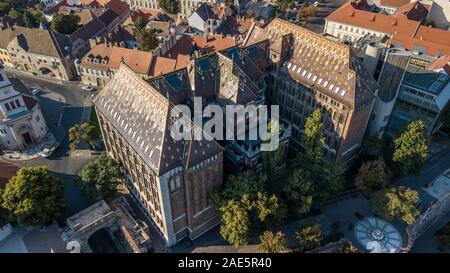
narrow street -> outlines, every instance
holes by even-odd
[[[89,204],[82,198],[74,180],[79,172],[85,164],[94,158],[88,150],[78,150],[70,153],[67,133],[69,128],[79,123],[84,119],[89,119],[91,105],[91,92],[82,90],[80,84],[75,82],[70,82],[60,83],[42,79],[29,75],[21,73],[8,71],[8,76],[14,76],[21,79],[30,89],[37,88],[42,91],[37,97],[41,104],[41,108],[48,127],[54,134],[57,139],[61,144],[59,148],[48,158],[39,158],[27,161],[16,161],[15,163],[21,166],[38,166],[42,165],[46,166],[65,182],[65,197],[68,203],[68,210],[65,212],[67,217],[87,207]]]

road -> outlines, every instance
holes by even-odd
[[[317,11],[315,17],[311,18],[309,22],[306,27],[308,29],[317,33],[323,33],[325,22],[324,18],[325,18],[334,11],[348,1],[346,0],[326,0],[322,5],[318,6]]]
[[[22,73],[7,71],[9,76],[14,76],[21,79],[27,86],[37,88],[43,91],[38,97],[41,103],[41,107],[45,119],[50,130],[54,133],[61,145],[49,158],[39,158],[27,161],[14,162],[21,166],[38,166],[42,165],[46,166],[65,182],[65,197],[68,203],[68,209],[65,216],[69,216],[87,207],[89,204],[81,195],[76,186],[75,180],[80,170],[86,163],[94,158],[89,151],[80,151],[70,152],[68,142],[67,132],[69,128],[81,122],[83,118],[88,118],[92,104],[90,100],[91,93],[87,91],[82,90],[80,83],[68,82],[60,83],[42,79]],[[63,97],[62,102],[56,100],[56,98]],[[62,103],[65,99],[66,103]],[[55,120],[59,121],[55,123]]]

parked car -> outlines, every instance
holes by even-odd
[[[41,154],[42,157],[47,158],[52,154],[52,153],[51,149],[47,148],[43,149],[43,150]]]
[[[34,95],[36,95],[40,93],[41,91],[38,89],[34,89],[30,92]]]
[[[105,149],[104,141],[101,139],[98,140],[91,145],[91,149],[95,151],[104,151]]]
[[[92,91],[92,92],[96,90],[96,88],[92,86],[83,86],[82,89],[86,91]]]

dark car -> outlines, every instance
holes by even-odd
[[[105,150],[105,146],[103,141],[104,140],[100,139],[98,140],[91,145],[91,149],[95,151],[103,151]]]

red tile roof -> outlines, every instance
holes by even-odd
[[[381,0],[380,3],[382,6],[393,7],[397,7],[395,8],[401,7],[411,2],[409,1],[411,0]]]
[[[12,177],[16,175],[16,174],[19,169],[20,168],[12,164],[5,161],[0,160],[0,188],[4,186]]]
[[[235,46],[236,42],[234,38],[226,37],[219,35],[208,35],[207,37],[199,36],[183,36],[177,43],[165,56],[171,58],[177,58],[178,54],[185,55],[191,55],[195,44],[202,55],[215,52],[219,51]]]
[[[326,20],[337,22],[360,27],[384,33],[397,33],[403,35],[412,35],[420,24],[420,22],[410,20],[404,16],[391,16],[358,9],[352,6],[352,2],[348,2],[327,17]]]
[[[423,4],[419,2],[411,2],[401,7],[395,12],[394,16],[404,16],[409,19],[411,20],[420,21],[425,20],[429,11],[430,6],[428,5]]]
[[[138,9],[140,10],[132,11],[131,13],[131,17],[134,22],[138,17],[142,17],[143,21],[147,23],[152,18],[153,18],[159,14],[160,12],[159,10],[147,9]]]
[[[433,56],[437,56],[437,57],[450,54],[450,32],[443,30],[426,26],[420,26],[417,31],[413,37],[410,35],[394,34],[392,38],[392,43],[407,50],[412,50],[416,47],[422,47],[426,49],[425,55]]]
[[[442,69],[448,74],[446,75],[450,75],[450,55],[448,55],[439,58],[431,62],[426,68],[429,70],[438,70]]]
[[[139,74],[148,74],[151,65],[152,59],[152,54],[148,52],[138,50],[106,45],[107,44],[99,44],[93,47],[81,60],[81,65],[88,67],[104,69],[110,68],[113,69],[118,69],[120,66],[121,60],[123,57],[124,62],[135,72]],[[108,60],[107,64],[98,63],[92,62],[88,62],[88,57],[95,57],[99,56],[103,58],[107,57]]]

